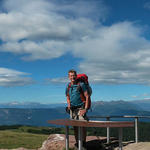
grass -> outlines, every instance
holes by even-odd
[[[12,149],[20,147],[22,147],[30,149],[36,149],[42,146],[42,143],[47,139],[50,134],[56,134],[54,133],[63,134],[65,133],[65,129],[64,128],[42,127],[29,126],[17,125],[3,125],[1,126],[0,127],[0,149]],[[73,129],[70,129],[69,133],[72,134],[73,134]]]
[[[43,141],[47,139],[48,135],[40,134],[35,134],[23,132],[14,131],[10,130],[1,130],[0,133],[0,148],[5,148],[9,149],[21,147],[32,149],[34,149],[38,148],[42,146]]]

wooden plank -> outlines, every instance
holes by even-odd
[[[63,119],[59,119],[57,120],[49,120],[48,123],[53,124],[59,125],[72,126],[88,127],[134,127],[134,122],[128,121],[83,121],[79,120]]]

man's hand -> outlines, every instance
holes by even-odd
[[[79,112],[80,117],[81,116],[85,116],[83,115],[88,111],[85,109],[81,109]]]

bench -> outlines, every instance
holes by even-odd
[[[78,135],[79,150],[82,150],[82,127],[103,127],[116,128],[120,129],[118,130],[119,132],[119,150],[122,150],[122,128],[127,127],[134,127],[134,122],[128,121],[95,121],[91,120],[87,121],[83,120],[84,121],[79,120],[65,119],[59,119],[55,120],[49,120],[48,123],[58,125],[64,125],[66,130],[65,131],[66,137],[65,141],[66,145],[66,150],[69,150],[69,126],[77,126],[78,128]]]

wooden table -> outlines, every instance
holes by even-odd
[[[119,150],[122,150],[122,128],[127,127],[134,127],[134,122],[128,121],[92,121],[94,120],[87,121],[83,120],[85,121],[78,120],[66,119],[59,119],[55,120],[49,120],[48,123],[53,124],[60,125],[64,125],[66,128],[66,140],[65,138],[66,146],[66,150],[69,150],[69,126],[77,126],[78,128],[78,136],[79,150],[82,150],[82,127],[106,127],[115,128],[119,128]]]

